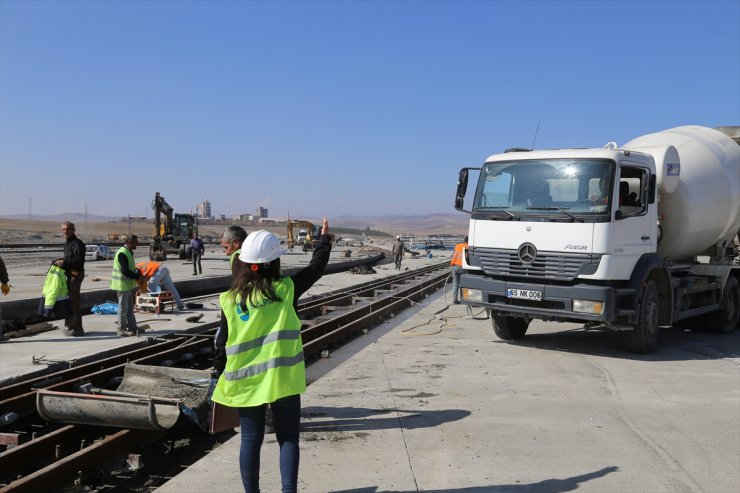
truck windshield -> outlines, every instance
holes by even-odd
[[[523,160],[495,162],[487,164],[482,168],[475,195],[473,211],[484,212],[500,212],[509,217],[513,214],[520,216],[528,214],[551,216],[555,219],[573,219],[574,215],[600,215],[606,213],[610,207],[614,161],[606,159],[584,159]]]

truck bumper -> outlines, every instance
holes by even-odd
[[[608,324],[621,315],[629,316],[630,310],[622,310],[617,307],[617,298],[632,294],[631,290],[619,289],[611,287],[582,283],[567,286],[542,284],[534,282],[524,282],[501,280],[473,274],[462,274],[460,282],[462,303],[485,308],[505,315],[561,321],[598,322]],[[582,300],[603,303],[603,309],[600,314],[574,311],[574,300]],[[519,299],[507,297],[508,289],[539,291],[543,294],[540,300]],[[480,291],[480,300],[465,297],[466,289]]]

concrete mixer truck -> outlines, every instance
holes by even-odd
[[[639,137],[621,146],[609,142],[603,149],[513,150],[490,156],[481,167],[463,168],[459,172],[455,209],[470,213],[469,240],[460,282],[462,303],[487,309],[496,335],[508,341],[524,337],[532,319],[584,323],[585,328],[604,327],[621,331],[628,350],[646,354],[656,347],[660,328],[689,319],[692,327],[728,333],[736,329],[740,315],[740,261],[736,240],[740,227],[740,146],[737,142],[739,127],[719,127],[724,131],[698,126],[683,126]],[[469,210],[464,205],[470,171],[480,172]]]

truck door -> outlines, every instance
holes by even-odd
[[[618,195],[617,208],[614,216],[615,248],[614,253],[639,256],[646,253],[656,252],[657,243],[657,215],[648,202],[648,187],[650,172],[649,167],[641,165],[622,162],[620,166],[619,180],[615,187]]]

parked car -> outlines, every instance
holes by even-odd
[[[451,248],[446,247],[441,240],[429,240],[418,243],[413,244],[410,248],[417,250],[447,250]]]
[[[86,245],[86,249],[85,258],[87,261],[108,260],[112,260],[115,254],[108,246],[104,245]]]

